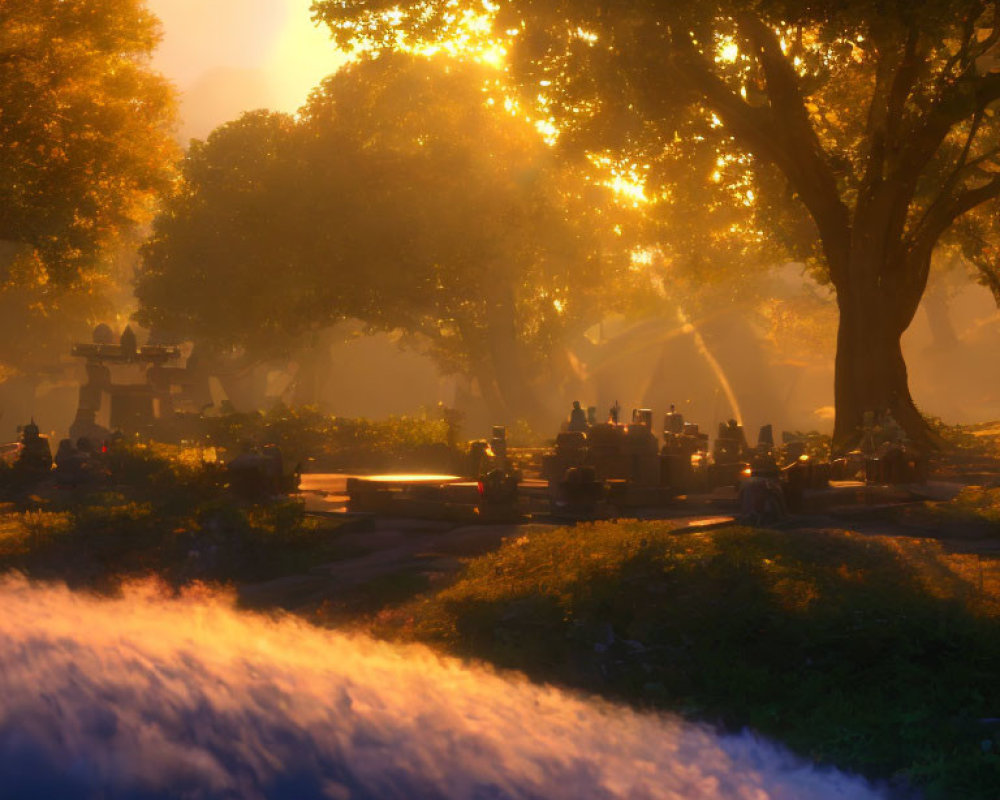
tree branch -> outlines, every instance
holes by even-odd
[[[954,125],[984,109],[991,103],[1000,99],[1000,74],[991,74],[977,78],[963,78],[955,82],[942,96],[925,118],[924,124],[917,129],[911,130],[907,138],[908,143],[900,160],[899,171],[903,174],[915,175],[921,173],[938,150]]]
[[[972,46],[972,41],[975,36],[975,24],[985,11],[985,6],[981,3],[976,3],[976,10],[963,20],[963,31],[960,45],[955,54],[948,59],[938,75],[937,86],[937,92],[939,96],[946,85],[953,69],[957,65],[961,65],[958,76],[964,75],[975,62],[975,57],[970,57]],[[976,55],[986,51],[980,49]]]
[[[916,227],[909,238],[909,253],[931,252],[941,235],[961,216],[983,203],[1000,195],[1000,176],[995,176],[988,182],[973,189],[968,189],[956,195],[941,194],[930,206],[921,221]]]
[[[798,193],[817,224],[831,275],[835,283],[846,280],[850,237],[849,213],[840,196],[835,176],[807,112],[797,73],[782,51],[776,33],[755,16],[744,13],[737,21],[738,29],[751,45],[764,72],[770,104],[769,109],[776,144],[782,151],[781,160],[774,160]]]
[[[886,120],[887,136],[890,142],[895,144],[902,124],[905,103],[911,92],[918,76],[920,63],[916,57],[919,34],[915,28],[910,27],[907,32],[907,37],[904,47],[903,55],[895,75],[888,99]]]
[[[853,226],[855,237],[863,227],[866,241],[877,242],[886,256],[894,248],[905,228],[908,210],[917,186],[918,173],[900,175],[894,162],[900,147],[900,131],[903,125],[905,106],[919,75],[921,62],[917,56],[919,34],[913,26],[907,28],[901,54],[898,29],[892,28],[882,32],[876,78],[876,86],[871,99],[868,130],[870,145],[865,171],[854,210]],[[877,220],[873,229],[870,224]]]
[[[672,66],[704,96],[707,103],[723,120],[727,127],[740,138],[745,140],[756,154],[776,164],[781,157],[780,151],[776,148],[775,133],[772,122],[765,111],[750,105],[713,72],[705,59],[690,42],[685,33],[676,34],[672,32],[671,41],[673,51]]]
[[[979,165],[992,159],[1000,153],[1000,144],[988,150],[965,164],[964,169],[969,170],[975,170]],[[997,170],[981,170],[981,172],[991,175],[995,174]]]
[[[917,32],[912,27],[908,29],[906,42],[900,55],[898,37],[893,34],[888,35],[879,48],[881,52],[876,67],[876,81],[869,107],[867,135],[871,144],[862,189],[870,194],[883,177],[889,148],[897,145],[906,100],[912,90],[918,74],[918,63],[916,58]]]
[[[980,162],[982,158],[976,159],[972,164],[968,164],[968,155],[983,120],[983,111],[977,111],[974,115],[965,143],[953,169],[942,183],[935,200],[930,203],[920,218],[911,228],[916,231],[920,229],[935,209],[940,208],[939,203],[947,203],[964,169]]]

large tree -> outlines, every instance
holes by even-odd
[[[995,286],[992,214],[968,215],[1000,194],[996,102],[1000,97],[1000,80],[992,57],[1000,37],[997,3],[980,0],[843,0],[823,4],[798,0],[497,0],[474,8],[490,19],[493,39],[506,43],[514,73],[526,84],[543,87],[544,105],[570,140],[627,153],[635,141],[657,140],[663,153],[685,146],[682,134],[692,118],[705,120],[721,151],[745,162],[752,202],[761,202],[780,239],[801,245],[803,231],[816,242],[815,257],[836,290],[840,316],[835,374],[836,442],[846,447],[855,437],[865,412],[890,409],[916,440],[928,442],[928,430],[910,395],[899,339],[914,317],[925,288],[932,254],[943,237],[959,237],[974,253],[986,280]],[[445,0],[316,0],[314,14],[329,23],[343,46],[412,47],[416,41],[452,37],[463,16]]]
[[[532,387],[536,378],[550,378],[567,331],[595,323],[616,294],[604,285],[627,260],[623,236],[606,204],[607,191],[555,157],[533,125],[503,109],[503,96],[489,91],[497,72],[454,61],[389,54],[354,64],[325,81],[296,119],[256,111],[224,126],[192,148],[184,164],[184,183],[157,221],[137,288],[143,322],[167,326],[184,335],[265,357],[315,339],[316,331],[346,317],[358,318],[374,330],[401,330],[433,356],[444,370],[472,378],[498,418],[537,417],[545,404]]]
[[[0,346],[0,361],[27,369],[30,359],[52,356],[40,343],[65,348],[62,334],[100,308],[95,281],[110,272],[122,247],[129,241],[138,224],[151,217],[151,203],[156,193],[168,186],[176,150],[171,131],[174,108],[172,89],[164,78],[150,69],[149,57],[159,38],[157,22],[141,0],[4,0],[0,5],[0,300],[3,340],[17,346]]]

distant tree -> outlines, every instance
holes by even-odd
[[[149,67],[149,57],[159,38],[157,23],[140,0],[4,0],[0,5],[0,318],[0,362],[26,368],[29,356],[52,355],[43,344],[66,346],[61,336],[72,322],[81,325],[100,305],[96,282],[138,224],[150,217],[152,198],[169,184],[176,147],[171,136],[174,102],[170,85]]]
[[[488,90],[498,75],[467,64],[400,55],[388,55],[356,63],[325,81],[302,111],[300,121],[259,111],[223,127],[191,151],[184,165],[185,182],[156,223],[137,288],[142,320],[260,354],[301,343],[304,334],[347,317],[359,318],[373,330],[401,330],[431,354],[445,371],[474,378],[494,412],[510,418],[535,415],[544,404],[533,391],[533,380],[550,374],[568,329],[595,323],[617,294],[608,284],[625,268],[624,237],[616,234],[613,214],[603,210],[607,192],[558,160],[532,124],[503,110],[503,98]]]
[[[137,290],[142,309],[143,324],[164,328],[225,349],[244,347],[263,357],[286,353],[290,342],[313,323],[298,300],[308,297],[307,287],[302,286],[294,251],[302,230],[298,223],[299,204],[293,193],[296,179],[293,134],[296,122],[288,115],[257,110],[217,129],[205,142],[193,140],[182,164],[183,179],[155,219],[153,233],[143,248],[143,260]]]
[[[567,137],[591,149],[627,153],[639,142],[655,142],[657,152],[671,155],[692,142],[686,136],[693,121],[702,123],[697,144],[714,141],[723,166],[742,168],[741,196],[759,209],[758,220],[795,255],[809,255],[836,290],[839,313],[835,378],[836,442],[845,447],[855,440],[864,412],[890,409],[914,440],[930,444],[931,434],[911,398],[900,342],[922,299],[934,250],[941,241],[958,239],[989,285],[997,288],[995,199],[1000,192],[1000,121],[995,112],[1000,90],[996,58],[1000,29],[997,3],[980,0],[847,0],[827,4],[796,0],[679,0],[667,4],[642,0],[499,0],[491,5],[493,38],[509,48],[512,71],[524,86],[544,86],[545,105]],[[464,8],[448,0],[316,0],[313,14],[330,24],[340,44],[390,48],[453,37]],[[485,14],[486,5],[469,3],[469,13]]]

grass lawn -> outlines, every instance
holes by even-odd
[[[33,578],[65,581],[69,586],[115,594],[124,580],[155,576],[176,587],[196,581],[226,584],[245,584],[307,572],[315,565],[357,555],[355,548],[341,542],[336,521],[306,517],[302,505],[292,501],[253,506],[239,503],[230,498],[219,498],[180,510],[154,502],[139,502],[112,491],[53,502],[40,509],[25,510],[0,505],[0,572],[15,570]]]
[[[948,538],[977,538],[1000,537],[1000,488],[976,486],[966,486],[953,500],[946,502],[929,502],[905,505],[893,510],[891,516],[901,523],[919,526],[933,530],[940,536]]]
[[[922,790],[928,798],[996,799],[1000,793],[1000,562],[996,558],[946,554],[936,542],[872,537],[844,531],[780,531],[732,527],[699,534],[677,534],[667,522],[600,523],[531,534],[473,561],[456,584],[381,615],[376,630],[391,637],[422,640],[456,654],[481,658],[530,676],[736,728],[749,726],[812,759]]]

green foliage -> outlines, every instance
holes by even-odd
[[[166,186],[174,150],[169,131],[173,109],[172,92],[166,80],[149,69],[148,59],[158,39],[157,22],[138,0],[6,0],[0,15],[0,132],[0,238],[28,245],[39,253],[49,278],[59,284],[74,282],[119,233],[143,218],[150,195]]]
[[[996,533],[1000,533],[1000,488],[972,486],[964,488],[951,504],[958,516],[982,520],[992,524]]]
[[[151,198],[169,185],[176,148],[171,132],[174,110],[173,90],[165,79],[150,69],[149,57],[158,40],[157,22],[139,0],[5,0],[0,11],[0,321],[0,342],[17,341],[18,347],[0,347],[0,360],[16,368],[30,367],[34,358],[51,359],[54,350],[65,350],[74,325],[82,328],[103,305],[98,295],[99,276],[109,270],[112,254],[149,216]]]
[[[935,536],[942,539],[974,539],[979,540],[1000,537],[1000,488],[977,486],[965,486],[956,497],[949,501],[929,501],[915,505],[908,505],[893,511],[892,518],[906,525],[933,531]]]
[[[832,445],[831,436],[814,431],[805,432],[801,431],[785,432],[790,439],[803,442],[805,446],[804,453],[814,460],[821,461],[825,461],[831,459]]]
[[[933,431],[943,440],[947,452],[957,458],[1000,459],[1000,422],[991,422],[972,425],[948,425],[939,418],[928,418],[928,423]]]
[[[929,798],[993,798],[1000,775],[1000,728],[983,720],[994,717],[1000,694],[994,676],[1000,668],[1000,562],[945,555],[935,543],[875,538],[844,532],[786,532],[732,528],[694,535],[673,531],[669,523],[622,522],[586,525],[555,531],[536,530],[473,562],[457,584],[400,609],[384,631],[436,643],[456,653],[527,671],[534,678],[560,682],[739,728],[748,725],[817,761],[920,786]]]
[[[932,253],[940,243],[960,247],[993,289],[1000,285],[995,268],[998,238],[994,200],[1000,195],[1000,75],[994,60],[1000,33],[997,2],[928,0],[906,4],[850,0],[836,3],[719,1],[662,3],[645,0],[609,4],[603,0],[499,0],[486,6],[437,0],[394,3],[363,0],[315,0],[314,17],[328,24],[339,43],[360,49],[395,49],[453,41],[467,16],[478,17],[479,38],[507,48],[512,79],[538,96],[536,113],[554,123],[566,148],[602,155],[647,179],[646,194],[660,201],[667,284],[703,283],[712,275],[740,276],[741,265],[779,256],[804,260],[837,290],[841,323],[838,336],[836,441],[846,446],[868,410],[890,408],[914,442],[930,445],[933,441],[909,394],[899,340],[912,321],[925,291]]]
[[[611,281],[628,278],[626,250],[604,188],[587,181],[580,162],[561,160],[528,121],[503,111],[497,74],[469,64],[389,54],[347,66],[315,90],[298,118],[256,111],[218,129],[204,143],[194,144],[183,165],[184,182],[157,220],[138,281],[139,319],[223,349],[242,348],[255,358],[288,351],[311,339],[315,331],[349,316],[363,321],[371,330],[403,331],[407,343],[431,354],[444,371],[474,377],[490,398],[533,412],[532,398],[516,394],[527,380],[551,370],[552,358],[568,334],[591,326],[619,299]]]
[[[298,176],[289,140],[294,124],[291,116],[255,110],[217,130],[205,142],[193,141],[182,163],[184,181],[166,202],[163,212],[156,218],[153,235],[145,247],[145,264],[136,291],[142,305],[139,321],[224,349],[240,344],[265,356],[284,349],[315,322],[302,305],[318,287],[318,280],[342,281],[344,277],[337,264],[326,263],[313,265],[323,276],[304,274],[300,264],[291,263],[305,231],[294,224],[317,225],[320,219],[296,203],[292,195]],[[340,308],[329,308],[330,319],[336,319]]]
[[[260,504],[243,504],[224,491],[211,466],[196,468],[171,462],[171,468],[163,469],[166,457],[139,450],[128,453],[130,466],[139,467],[146,460],[151,490],[119,484],[116,491],[64,493],[21,513],[10,507],[0,508],[0,569],[15,569],[34,577],[55,579],[112,593],[127,579],[155,575],[175,586],[195,581],[255,582],[308,571],[316,565],[341,558],[346,550],[337,540],[337,521],[306,517],[302,502],[292,499]]]
[[[234,413],[204,420],[204,443],[223,448],[227,453],[238,453],[245,442],[260,444],[278,444],[287,465],[314,465],[323,469],[379,469],[397,467],[447,469],[457,455],[449,443],[448,421],[438,418],[392,417],[382,420],[329,416],[311,407],[288,407],[279,405],[265,413]]]
[[[150,442],[126,442],[113,445],[105,457],[111,485],[122,488],[133,496],[154,502],[159,512],[171,513],[219,495],[225,489],[226,477],[222,464],[203,461],[199,456],[180,447]]]

